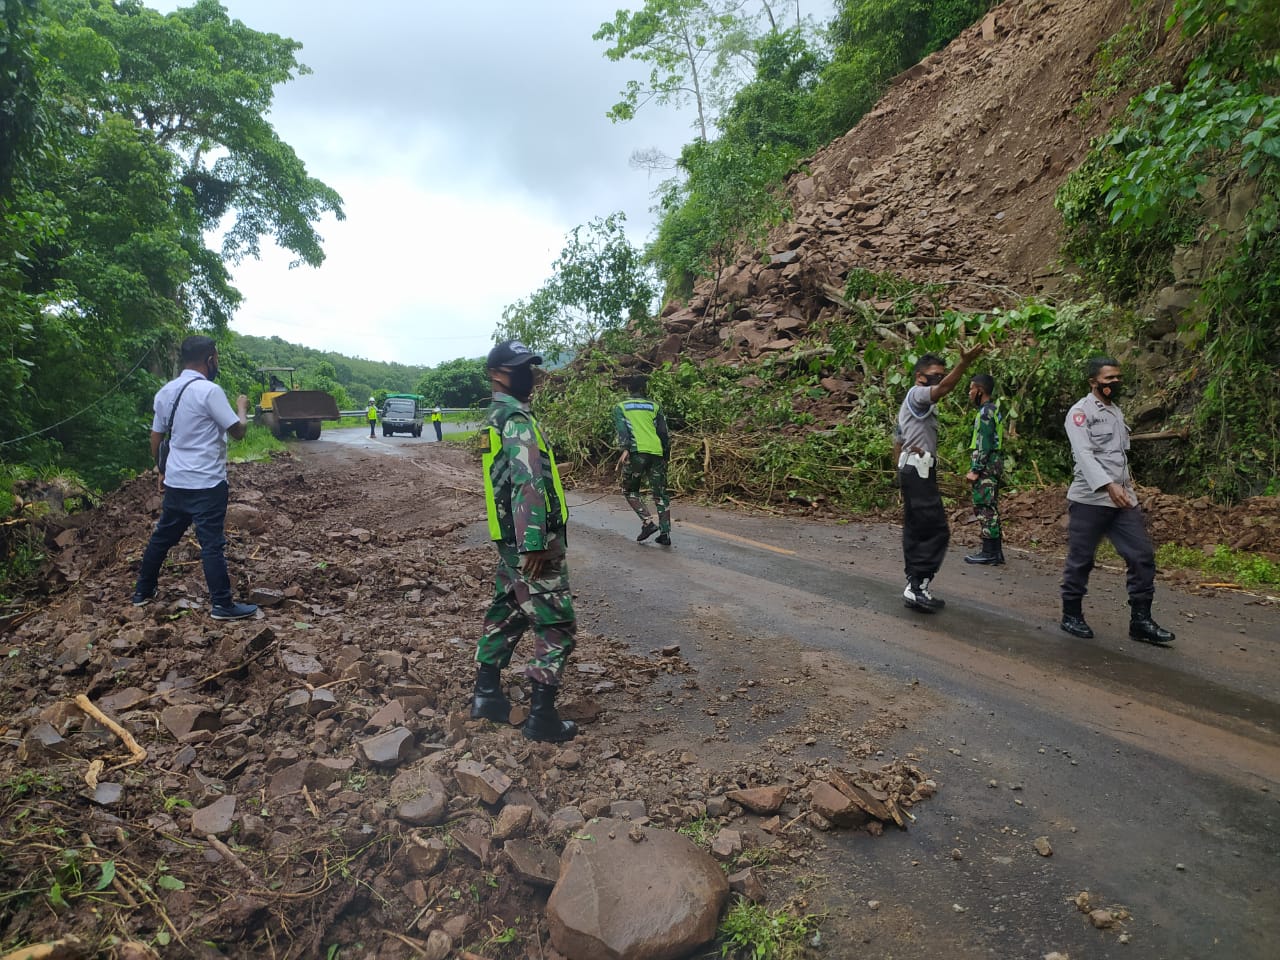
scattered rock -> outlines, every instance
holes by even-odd
[[[646,960],[677,960],[714,938],[719,916],[729,893],[728,881],[716,862],[684,836],[655,828],[644,828],[647,842],[636,844],[626,839],[627,826],[619,821],[603,820],[583,826],[584,837],[571,839],[563,855],[560,876],[546,907],[552,945],[570,960],[619,960],[642,957]]]
[[[215,731],[221,728],[221,720],[218,712],[202,704],[182,704],[164,708],[161,712],[161,722],[174,738],[180,740],[197,731]]]
[[[192,833],[201,837],[208,835],[221,836],[230,833],[237,805],[237,798],[233,795],[224,795],[207,806],[196,810],[192,815],[191,828]]]
[[[492,805],[497,803],[512,785],[510,778],[496,768],[470,760],[462,760],[455,765],[453,771],[455,779],[464,794],[479,799],[483,802]]]
[[[389,792],[392,802],[397,803],[396,814],[398,819],[415,826],[431,826],[442,822],[447,814],[449,795],[443,780],[423,761],[398,774],[392,783]]]
[[[754,813],[763,814],[776,813],[786,800],[788,792],[786,788],[777,786],[770,786],[731,791],[725,795],[728,799],[740,805]]]
[[[532,811],[529,807],[516,804],[508,804],[502,808],[492,826],[491,835],[493,839],[505,841],[515,837],[522,836],[530,822]]]
[[[409,759],[413,746],[413,733],[406,728],[396,727],[384,733],[359,741],[357,745],[362,756],[368,764],[378,767],[395,767]]]
[[[711,847],[711,854],[719,860],[731,860],[741,853],[743,848],[742,834],[738,831],[729,829],[721,829],[713,840]]]
[[[1033,844],[1036,851],[1039,855],[1046,858],[1052,856],[1053,852],[1052,846],[1049,840],[1046,836],[1040,836],[1035,839]]]
[[[749,868],[729,875],[728,879],[731,891],[738,893],[753,903],[763,903],[766,898],[765,890],[754,869]]]
[[[558,855],[546,848],[525,839],[512,839],[504,844],[503,851],[517,876],[528,883],[549,888],[555,885],[559,875],[560,861]]]

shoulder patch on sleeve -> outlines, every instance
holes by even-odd
[[[1073,414],[1073,421],[1076,426],[1083,426],[1086,421],[1086,417],[1085,413],[1081,411],[1078,411]]]

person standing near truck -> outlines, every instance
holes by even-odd
[[[442,441],[442,426],[443,416],[440,406],[435,406],[432,412],[431,421],[435,431],[437,442]]]
[[[156,595],[159,573],[170,549],[177,544],[192,523],[201,549],[201,561],[212,604],[211,616],[216,620],[238,620],[253,616],[259,608],[254,604],[234,602],[225,556],[225,520],[228,503],[227,462],[227,437],[242,439],[247,431],[248,397],[240,394],[233,411],[223,390],[214,383],[219,371],[216,343],[208,336],[196,335],[182,341],[180,356],[184,366],[179,376],[165,384],[156,394],[150,438],[151,454],[157,462],[164,491],[160,518],[143,553],[132,597],[134,607],[149,604]],[[160,457],[166,434],[170,437],[167,459]]]
[[[372,396],[368,401],[368,405],[366,414],[371,438],[375,438],[375,427],[378,417],[378,412],[375,400]]]

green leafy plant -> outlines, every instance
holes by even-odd
[[[1162,568],[1179,568],[1197,570],[1245,587],[1272,587],[1280,583],[1280,565],[1259,554],[1243,551],[1235,551],[1224,545],[1217,545],[1209,555],[1199,549],[1172,544],[1161,544],[1157,549],[1156,556],[1158,565]]]
[[[818,929],[822,918],[815,915],[797,915],[785,909],[773,911],[739,897],[722,919],[718,933],[722,942],[721,956],[737,958],[741,960],[799,960]]]

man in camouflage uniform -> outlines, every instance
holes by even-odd
[[[975,416],[971,445],[971,465],[966,477],[973,485],[972,498],[975,514],[981,522],[982,547],[980,551],[964,558],[967,564],[1000,565],[1005,563],[1002,547],[1002,531],[998,506],[998,496],[1003,467],[1002,452],[1003,432],[1003,419],[992,400],[994,385],[993,378],[986,374],[977,374],[971,380],[969,386],[969,400],[978,410]]]
[[[637,374],[627,379],[628,397],[613,408],[613,421],[622,453],[619,465],[622,472],[622,485],[625,498],[643,524],[636,541],[643,542],[658,532],[657,544],[670,547],[671,518],[669,498],[666,487],[670,442],[666,421],[659,405],[646,397],[647,378]],[[646,506],[642,491],[646,485],[651,489],[658,518],[656,525]]]
[[[486,363],[493,393],[488,419],[489,452],[483,457],[489,530],[499,553],[494,599],[486,614],[476,653],[478,667],[470,717],[509,722],[510,704],[501,686],[501,670],[508,665],[517,644],[527,627],[534,632],[535,646],[524,674],[532,683],[530,714],[522,729],[528,739],[563,743],[576,735],[576,724],[559,718],[554,702],[566,661],[574,646],[576,624],[565,558],[565,539],[568,511],[554,458],[528,405],[534,385],[534,367],[543,360],[519,341],[505,341],[491,350]]]

